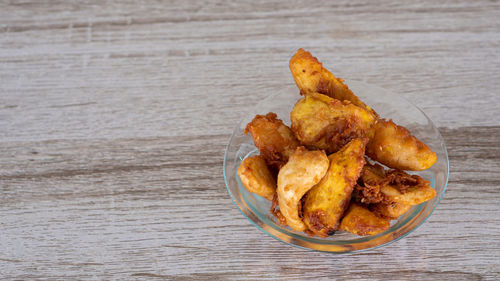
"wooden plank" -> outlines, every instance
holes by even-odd
[[[498,93],[500,74],[500,4],[496,1],[361,1],[239,1],[231,3],[219,0],[154,2],[141,0],[121,2],[113,1],[0,1],[0,275],[2,279],[167,279],[171,280],[282,279],[312,279],[497,280],[500,276],[500,192],[500,127]],[[386,247],[361,253],[338,256],[293,248],[268,237],[249,223],[231,202],[222,179],[223,152],[233,127],[250,107],[271,93],[293,84],[287,65],[291,55],[298,47],[309,49],[341,77],[380,85],[409,99],[426,112],[441,129],[449,150],[451,177],[445,197],[429,220],[408,237]]]
[[[457,129],[441,129],[449,148],[451,168],[450,182],[444,199],[427,222],[407,238],[383,248],[359,254],[337,256],[297,249],[276,241],[260,232],[238,212],[225,190],[222,175],[222,159],[227,136],[169,137],[140,139],[86,140],[66,140],[4,144],[0,151],[2,194],[0,201],[2,220],[0,246],[2,275],[10,278],[59,277],[96,278],[124,277],[153,277],[198,279],[268,278],[281,277],[302,279],[304,275],[316,278],[329,277],[363,279],[392,277],[398,279],[456,278],[460,280],[498,277],[500,213],[497,203],[500,197],[496,189],[500,181],[500,146],[497,141],[500,137],[500,127],[465,127]],[[345,269],[332,271],[331,267]]]
[[[102,138],[115,137],[197,135],[200,131],[199,118],[203,117],[212,134],[227,134],[230,127],[241,118],[240,112],[277,89],[293,83],[287,67],[289,57],[299,47],[308,48],[342,77],[364,81],[385,87],[408,98],[422,108],[441,127],[454,127],[497,124],[497,82],[500,78],[498,47],[498,4],[494,2],[459,2],[445,6],[429,3],[406,5],[388,1],[385,5],[364,2],[337,4],[323,8],[289,4],[260,4],[253,13],[254,5],[242,5],[235,9],[219,7],[216,1],[201,8],[181,1],[177,6],[140,4],[92,6],[75,4],[74,12],[62,12],[70,4],[63,2],[53,6],[40,4],[8,5],[0,11],[0,24],[4,31],[0,39],[0,105],[0,137],[2,141],[30,140],[33,134],[40,139],[67,138]],[[163,10],[164,16],[155,21],[145,21],[159,15]],[[175,15],[179,21],[168,20]]]

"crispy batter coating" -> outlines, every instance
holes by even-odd
[[[358,202],[365,204],[384,203],[392,203],[384,195],[380,190],[382,186],[388,183],[385,176],[385,171],[382,166],[377,164],[373,165],[372,166],[368,161],[365,166],[364,166],[357,184],[354,189],[354,196]]]
[[[272,200],[276,190],[276,182],[275,178],[272,173],[269,169],[263,157],[258,155],[256,156],[249,157],[243,160],[238,168],[237,172],[243,184],[247,189],[249,191],[265,198],[269,200]]]
[[[255,145],[259,150],[261,154],[266,161],[268,165],[278,170],[287,162],[290,156],[295,150],[298,147],[299,143],[295,136],[289,127],[284,124],[280,119],[277,119],[277,115],[272,112],[265,115],[256,115],[254,119],[249,123],[247,125],[245,129],[245,134],[250,133],[253,139]]]
[[[278,205],[279,205],[277,193],[275,193],[272,200],[272,204],[270,210],[271,214],[273,214],[277,219],[280,224],[285,226],[287,225],[286,220],[286,219],[282,214],[278,208],[277,210]],[[299,211],[299,217],[301,217],[301,213]],[[299,202],[299,207],[301,206]]]
[[[318,93],[310,93],[298,101],[292,110],[291,115],[292,129],[295,134],[301,143],[309,147],[326,150],[329,153],[336,152],[353,139],[373,136],[372,126],[375,122],[375,118],[366,110],[348,102],[343,102]]]
[[[278,184],[277,193],[280,211],[285,218],[288,226],[297,231],[304,231],[306,228],[299,215],[299,207],[300,201],[304,194],[308,191],[323,178],[329,167],[329,161],[324,151],[309,151],[302,147],[298,147],[295,152],[291,155],[289,161],[280,170],[278,176]]]
[[[349,207],[344,216],[340,224],[340,230],[351,232],[351,233],[363,236],[376,234],[388,229],[390,228],[390,223],[388,219],[383,218],[376,215],[368,209],[357,203],[352,202]]]
[[[364,152],[367,139],[354,139],[336,153],[329,156],[330,164],[328,171],[323,179],[307,193],[303,208],[304,218],[304,222],[311,231],[318,236],[325,237],[332,234],[338,227],[339,221],[350,201],[353,188],[358,178],[365,163]]]
[[[389,120],[380,119],[374,127],[375,133],[368,145],[366,150],[368,156],[377,161],[391,168],[405,170],[424,170],[432,166],[437,161],[437,155],[426,145],[420,141],[405,128],[396,124]]]
[[[308,94],[317,92],[342,101],[346,100],[357,106],[361,107],[367,110],[375,116],[378,117],[377,113],[371,108],[360,100],[348,87],[341,78],[335,77],[332,73],[322,66],[322,63],[320,62],[308,52],[302,49],[299,49],[290,60],[289,66],[295,81],[302,94]]]
[[[383,171],[383,168],[379,165],[366,164],[358,182],[358,189],[367,188],[368,192],[356,192],[357,199],[363,203],[390,203],[395,202],[410,205],[417,205],[435,197],[436,191],[430,186],[430,182],[417,175],[410,175],[403,171],[399,170],[395,170]]]
[[[430,167],[436,162],[437,158],[436,154],[430,150],[427,146],[411,135],[406,128],[397,125],[390,121],[381,120],[376,129],[375,137],[367,148],[367,154],[374,159],[392,168],[408,170],[424,170]],[[320,62],[308,52],[300,48],[291,59],[289,65],[295,81],[302,94],[309,94],[317,92],[339,100],[346,100],[354,104],[367,110],[377,118],[380,116],[370,107],[362,102],[344,83],[342,79],[335,77],[331,72],[324,68]]]
[[[390,201],[388,201],[380,190],[381,185],[362,185],[356,184],[354,187],[353,193],[353,197],[359,202],[365,204],[369,204],[385,202],[390,203]]]
[[[392,203],[378,203],[370,205],[369,208],[371,211],[380,216],[383,217],[390,219],[396,219],[406,212],[411,208],[411,205],[394,202],[390,202]]]
[[[428,181],[426,184],[420,185],[411,186],[404,192],[400,187],[391,184],[385,185],[381,187],[381,191],[384,195],[387,198],[391,201],[410,205],[417,205],[433,198],[436,196],[436,192],[430,185]]]

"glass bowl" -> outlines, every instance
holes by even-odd
[[[335,253],[343,253],[378,247],[398,240],[404,237],[423,223],[431,214],[439,202],[445,191],[449,174],[449,163],[445,144],[438,130],[433,123],[420,109],[403,98],[382,88],[357,81],[346,81],[351,90],[366,103],[376,110],[380,116],[387,119],[392,118],[394,122],[407,128],[418,138],[429,146],[438,156],[437,162],[428,170],[409,173],[418,175],[430,181],[437,194],[435,198],[419,205],[414,206],[397,220],[392,221],[390,229],[375,235],[362,237],[350,233],[337,231],[334,235],[325,238],[311,237],[302,232],[298,232],[282,226],[270,212],[271,202],[255,194],[248,192],[241,182],[237,174],[237,168],[243,159],[259,153],[250,136],[243,135],[244,129],[247,123],[251,121],[256,114],[266,114],[271,111],[276,113],[285,124],[290,125],[290,112],[295,104],[301,97],[295,85],[284,87],[261,101],[251,110],[244,117],[236,126],[231,136],[225,152],[223,168],[226,187],[234,203],[245,216],[259,229],[272,237],[289,244],[304,248]]]

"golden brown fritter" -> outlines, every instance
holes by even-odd
[[[389,220],[378,216],[365,207],[357,203],[352,202],[349,207],[344,216],[340,224],[339,229],[345,231],[351,232],[351,233],[363,236],[376,234],[388,229],[389,229],[390,225]]]
[[[322,149],[330,153],[336,152],[353,139],[373,136],[373,132],[371,128],[375,122],[375,118],[366,110],[348,102],[343,102],[318,93],[310,93],[298,101],[292,110],[291,115],[292,130],[295,134],[301,143],[311,148]]]
[[[436,196],[436,191],[428,183],[421,185],[409,186],[406,191],[402,191],[401,187],[390,184],[381,187],[381,191],[384,195],[387,198],[391,201],[410,205],[417,205],[429,200]]]
[[[388,202],[383,194],[380,190],[381,185],[362,185],[356,184],[354,187],[353,193],[353,197],[359,202],[364,204],[368,204],[384,202]]]
[[[374,135],[368,144],[366,150],[367,155],[371,158],[391,168],[405,170],[424,170],[432,166],[437,161],[437,155],[426,145],[420,141],[405,128],[396,124],[389,120],[380,119],[374,126]]]
[[[394,202],[390,202],[392,203],[381,203],[371,204],[369,207],[370,210],[379,216],[390,219],[397,219],[411,208],[411,205]]]
[[[436,154],[403,127],[380,118],[372,108],[361,101],[347,86],[342,79],[336,77],[308,52],[301,49],[290,59],[290,69],[303,97],[295,105],[291,113],[291,128],[287,127],[272,111],[266,115],[258,115],[245,127],[245,134],[250,133],[262,155],[246,158],[238,168],[238,175],[248,190],[272,201],[271,211],[282,225],[287,225],[294,230],[325,237],[340,229],[360,235],[370,235],[379,233],[390,227],[389,219],[396,219],[415,205],[435,197],[436,193],[428,181],[418,176],[405,173],[401,169],[414,170],[427,169],[437,161]],[[386,171],[381,165],[365,165],[365,154],[393,169]],[[332,154],[327,158],[325,151]]]
[[[277,219],[280,224],[285,226],[287,225],[286,220],[286,219],[282,214],[277,208],[279,204],[278,200],[278,196],[277,193],[275,193],[272,200],[272,204],[270,210],[271,214],[273,214]],[[302,208],[299,208],[299,217],[302,217],[300,210]],[[301,207],[301,205],[299,202],[299,207]]]
[[[272,112],[265,115],[256,115],[254,119],[249,123],[247,125],[245,129],[245,134],[250,133],[253,139],[255,145],[259,150],[262,156],[266,161],[268,165],[272,167],[277,171],[287,162],[290,156],[295,150],[298,147],[299,143],[295,136],[289,127],[284,124],[280,119],[277,119],[277,115]]]
[[[310,94],[316,92],[323,94],[341,101],[345,100],[349,101],[353,104],[367,110],[375,116],[378,117],[377,113],[371,108],[360,100],[348,87],[341,78],[335,77],[332,73],[322,66],[322,63],[320,62],[308,52],[302,49],[299,49],[290,60],[289,66],[295,81],[302,94]]]
[[[399,170],[395,170],[383,171],[383,168],[379,165],[366,164],[359,179],[356,194],[357,199],[363,203],[388,203],[395,202],[410,205],[417,205],[435,197],[436,193],[434,189],[430,186],[430,182],[417,175],[410,175],[403,171]],[[363,191],[364,187],[369,191]]]
[[[303,207],[304,222],[313,233],[319,236],[325,237],[332,234],[337,228],[341,217],[350,202],[353,188],[358,178],[365,163],[364,152],[367,139],[354,139],[336,153],[329,156],[330,164],[328,171],[323,179],[307,193]]]
[[[275,178],[272,173],[269,169],[263,157],[258,155],[256,156],[249,157],[243,160],[238,168],[237,172],[243,184],[247,189],[249,191],[265,198],[269,200],[272,200],[276,190],[276,182]]]
[[[329,161],[324,151],[309,151],[303,147],[298,147],[295,152],[291,155],[289,160],[280,170],[278,176],[278,184],[277,193],[279,206],[281,214],[286,218],[286,222],[288,226],[297,231],[304,231],[306,228],[299,215],[299,207],[300,201],[304,194],[308,191],[321,180],[327,171],[329,166]]]
[[[358,184],[354,188],[354,196],[357,201],[364,204],[369,204],[385,202],[386,203],[392,202],[388,200],[381,191],[382,186],[388,183],[385,176],[385,171],[382,166],[377,164],[373,165],[367,162],[362,171],[360,176],[358,180]]]
[[[374,159],[392,168],[410,170],[423,170],[429,168],[436,162],[437,158],[436,154],[429,149],[426,145],[410,134],[406,128],[397,125],[390,121],[381,120],[375,130],[376,132],[375,137],[367,147],[367,153]],[[343,80],[334,76],[331,72],[324,68],[320,62],[308,52],[300,48],[291,59],[289,65],[294,79],[302,94],[309,94],[317,92],[342,101],[349,101],[353,104],[366,109],[378,119],[378,114],[369,106],[364,103],[345,85]]]

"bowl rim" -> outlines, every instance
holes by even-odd
[[[299,248],[311,251],[322,252],[334,254],[343,254],[364,252],[380,248],[386,246],[402,239],[417,229],[426,222],[428,218],[432,215],[442,199],[447,188],[449,180],[450,168],[448,153],[446,144],[438,128],[435,126],[433,121],[426,115],[424,111],[403,96],[398,97],[414,107],[431,122],[432,126],[435,127],[443,149],[446,162],[447,170],[446,177],[443,189],[439,195],[437,201],[428,214],[416,225],[405,233],[393,239],[375,246],[358,249],[355,249],[343,251],[335,251],[324,249],[316,249],[307,247],[286,241],[272,234],[259,225],[246,214],[236,200],[230,189],[226,171],[227,158],[229,149],[231,142],[240,126],[241,120],[236,124],[232,131],[232,133],[226,145],[223,162],[223,173],[226,189],[232,201],[239,211],[258,229],[274,239],[289,245]],[[375,87],[393,93],[385,89],[376,85],[370,85],[362,81],[350,80],[348,81],[352,83],[359,83]],[[270,98],[279,94],[273,94],[267,98]],[[252,214],[255,211],[251,210]],[[258,217],[255,213],[254,215]]]

